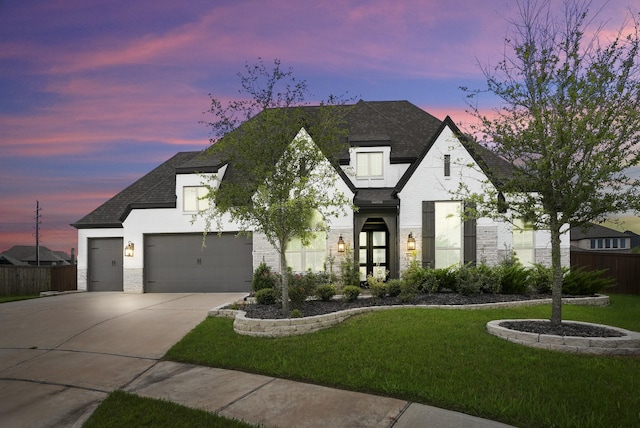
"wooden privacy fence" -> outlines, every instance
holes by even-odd
[[[640,254],[600,252],[586,251],[571,251],[571,267],[583,267],[588,270],[597,270],[608,269],[604,275],[616,279],[616,286],[603,290],[605,293],[628,294],[640,295]]]
[[[35,295],[45,291],[68,291],[77,289],[77,278],[76,274],[77,270],[76,266],[0,266],[0,296],[31,295]]]

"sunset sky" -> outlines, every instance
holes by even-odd
[[[177,152],[204,149],[208,144],[209,130],[198,122],[207,119],[208,93],[225,100],[238,98],[238,72],[261,56],[268,65],[276,58],[298,78],[306,80],[317,101],[333,93],[368,100],[408,100],[443,120],[448,115],[463,128],[470,120],[461,86],[480,89],[485,85],[479,65],[496,64],[502,53],[509,23],[517,11],[513,0],[364,0],[360,1],[222,0],[0,0],[0,253],[14,245],[34,245],[36,199],[41,203],[41,245],[68,252],[77,245],[77,232],[70,225]],[[611,0],[599,18],[611,32],[619,29],[633,1]],[[488,95],[479,105],[489,111],[493,102]]]

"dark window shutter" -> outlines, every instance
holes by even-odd
[[[463,252],[464,264],[469,264],[475,265],[477,261],[476,258],[476,251],[477,239],[476,232],[476,218],[468,218],[464,220],[464,231]],[[475,204],[471,203],[465,203],[465,214],[470,209],[475,208]]]
[[[422,263],[423,267],[435,267],[435,201],[423,201],[422,212]]]

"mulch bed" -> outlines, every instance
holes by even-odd
[[[420,294],[410,301],[402,301],[396,297],[388,297],[384,299],[377,299],[369,297],[364,297],[352,302],[345,302],[341,300],[333,300],[329,302],[324,302],[316,300],[309,300],[296,307],[304,317],[319,315],[355,308],[373,306],[422,305],[463,305],[546,299],[552,297],[546,294],[524,295],[481,294],[474,296],[465,296],[455,293]],[[594,326],[564,323],[557,327],[552,327],[549,321],[519,321],[515,322],[504,322],[499,325],[520,331],[565,336],[593,337],[618,337],[623,336],[620,332],[610,329]],[[282,319],[287,318],[282,313],[281,304],[270,305],[248,304],[242,308],[246,313],[246,317],[261,319]],[[584,296],[563,296],[567,297],[586,297]]]

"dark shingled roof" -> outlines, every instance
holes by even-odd
[[[630,233],[626,232],[621,232],[601,225],[597,225],[592,223],[589,223],[582,227],[575,227],[570,230],[570,240],[574,241],[583,239],[604,238],[632,237]]]
[[[397,192],[402,189],[419,163],[446,125],[451,126],[455,133],[462,136],[449,117],[443,122],[408,101],[388,101],[368,102],[360,100],[356,104],[337,108],[344,108],[349,144],[353,147],[391,146],[391,163],[408,163],[412,164],[395,188],[377,189],[357,189],[341,168],[336,168],[343,179],[356,194],[353,202],[360,206],[398,206]],[[77,228],[119,228],[132,209],[155,208],[176,208],[175,175],[180,174],[217,172],[225,163],[218,155],[212,155],[206,152],[180,152],[90,213],[71,225]],[[496,181],[510,173],[511,165],[476,143],[460,137],[464,145],[488,176]],[[224,180],[232,180],[239,172],[229,165]],[[314,114],[318,107],[306,106],[304,110],[308,112],[307,120],[313,121]],[[339,164],[349,164],[349,154],[345,151],[340,155]]]
[[[180,152],[138,180],[83,218],[71,225],[77,228],[119,228],[131,210],[135,208],[172,208],[176,207],[175,182],[175,176],[177,168],[184,164],[194,160],[202,152]]]

